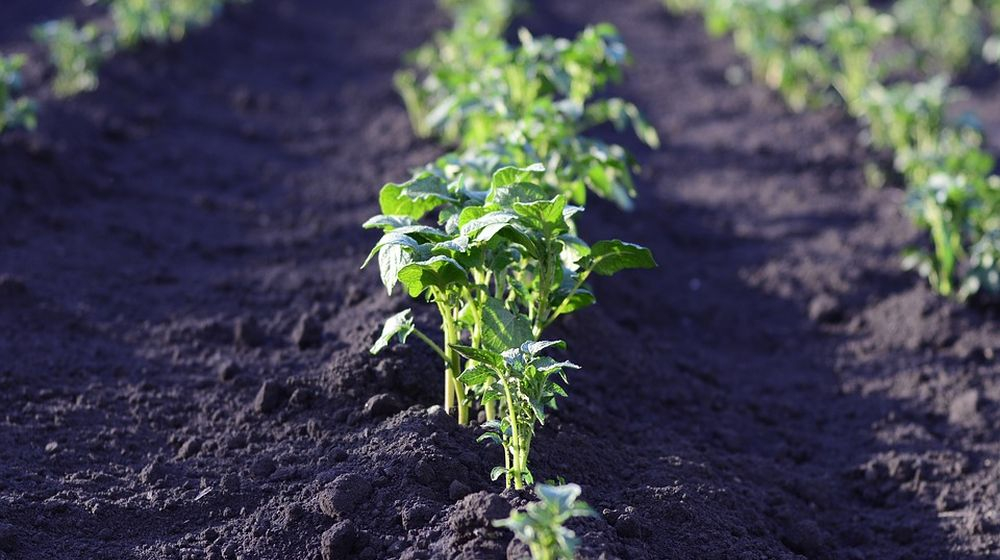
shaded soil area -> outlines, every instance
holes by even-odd
[[[501,490],[487,475],[501,453],[476,443],[476,428],[459,428],[435,405],[441,381],[435,357],[416,344],[375,358],[366,353],[384,318],[409,302],[386,297],[374,272],[357,270],[375,236],[358,225],[376,210],[377,187],[440,154],[440,147],[414,139],[390,79],[403,54],[447,23],[430,0],[352,3],[311,0],[260,1],[226,11],[220,21],[179,44],[118,57],[104,71],[100,91],[42,107],[42,128],[36,135],[7,134],[0,148],[0,559],[503,558],[517,552],[508,534],[488,525],[527,497]],[[903,192],[865,188],[856,126],[835,112],[795,115],[759,86],[729,87],[724,70],[740,62],[724,40],[707,39],[698,20],[669,17],[656,0],[540,2],[521,22],[537,33],[570,34],[587,23],[608,20],[619,26],[636,60],[619,92],[637,102],[666,137],[662,151],[639,150],[641,199],[633,215],[596,202],[580,222],[588,239],[618,237],[649,245],[661,267],[597,283],[600,305],[569,318],[553,329],[584,369],[571,379],[570,396],[536,439],[532,469],[538,476],[578,482],[601,518],[576,522],[585,558],[666,559],[968,559],[1000,556],[1000,406],[1000,333],[994,316],[941,300],[897,265],[900,249],[919,240],[901,210]],[[418,321],[433,331],[433,315],[419,304]]]

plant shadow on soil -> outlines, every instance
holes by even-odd
[[[439,368],[430,352],[411,344],[375,358],[366,353],[384,318],[410,302],[385,297],[374,272],[356,270],[375,236],[357,226],[374,212],[377,187],[436,157],[441,148],[413,138],[390,81],[403,53],[447,23],[427,0],[356,3],[286,0],[237,8],[177,46],[147,49],[112,61],[97,92],[44,107],[40,136],[9,135],[0,151],[0,229],[0,403],[5,411],[0,468],[0,558],[504,558],[511,537],[488,522],[525,501],[486,479],[499,454],[431,408],[440,390]],[[997,549],[996,525],[946,525],[938,514],[962,512],[998,495],[987,461],[998,414],[992,400],[997,369],[959,351],[996,337],[994,324],[937,299],[895,265],[899,249],[915,238],[899,209],[899,193],[864,189],[854,127],[832,114],[790,115],[773,96],[754,86],[721,89],[718,76],[737,59],[722,41],[706,40],[697,21],[667,17],[656,2],[581,2],[541,2],[522,20],[536,33],[571,34],[585,22],[612,19],[637,57],[619,93],[638,102],[666,136],[665,148],[655,154],[632,145],[643,164],[638,209],[628,216],[600,201],[589,206],[582,230],[592,238],[618,237],[651,246],[661,268],[596,283],[601,304],[553,328],[585,370],[571,379],[570,397],[540,434],[533,459],[536,474],[578,482],[602,518],[575,522],[587,558],[967,558]],[[965,428],[954,427],[946,399],[972,386],[984,397]],[[417,303],[419,322],[433,329],[434,317]]]

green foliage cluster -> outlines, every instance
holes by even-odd
[[[517,539],[527,544],[533,560],[573,560],[579,540],[573,531],[564,526],[567,521],[575,517],[596,516],[595,512],[585,503],[578,501],[582,489],[576,484],[566,484],[560,486],[540,485],[536,486],[535,493],[539,500],[529,504],[521,511],[514,511],[508,518],[495,521],[494,526],[510,529]]]
[[[244,0],[96,0],[107,5],[110,20],[106,26],[89,23],[78,25],[72,18],[48,22],[37,27],[34,33],[35,40],[47,47],[50,59],[56,72],[52,85],[54,93],[59,96],[69,96],[98,87],[98,71],[102,63],[117,52],[132,48],[143,42],[164,42],[181,40],[190,29],[208,24],[225,3]]]
[[[496,30],[505,27],[509,16],[487,1],[454,2],[457,24],[411,55],[412,67],[396,74],[396,85],[406,103],[415,131],[422,136],[433,136],[472,153],[460,153],[435,166],[450,177],[452,166],[465,167],[466,180],[481,188],[489,181],[492,162],[477,166],[475,159],[485,153],[497,154],[510,164],[524,167],[539,161],[547,167],[546,182],[559,185],[571,203],[585,205],[587,190],[629,209],[635,192],[631,173],[634,163],[623,148],[583,136],[582,131],[607,122],[619,129],[631,128],[643,143],[656,148],[660,142],[656,132],[642,117],[635,105],[619,98],[593,99],[594,94],[607,84],[619,80],[629,54],[613,26],[606,24],[585,28],[574,40],[535,37],[523,28],[518,33],[519,44],[510,46]],[[487,24],[475,17],[487,18]]]
[[[1000,264],[995,257],[1000,251],[996,233],[1000,216],[1000,178],[994,175],[995,159],[985,150],[983,134],[970,119],[953,120],[948,115],[949,102],[954,95],[946,73],[962,69],[980,50],[990,50],[984,29],[1000,15],[1000,3],[995,0],[900,0],[887,12],[879,12],[862,0],[664,0],[670,10],[697,10],[704,14],[707,28],[714,34],[731,33],[737,48],[749,58],[755,76],[783,96],[796,111],[841,101],[850,114],[867,125],[867,137],[874,148],[894,153],[894,167],[908,185],[908,208],[917,225],[929,233],[932,250],[908,250],[903,264],[919,271],[941,295],[989,299],[1000,296]],[[879,185],[885,174],[875,166],[868,166],[869,179]],[[931,71],[940,73],[920,79]]]
[[[376,354],[395,340],[403,342],[412,335],[431,347],[444,361],[444,407],[465,425],[476,406],[486,417],[487,438],[503,447],[505,461],[492,475],[519,489],[534,481],[527,459],[535,428],[565,392],[566,370],[577,366],[540,354],[563,343],[542,341],[543,332],[560,317],[596,303],[588,281],[595,275],[610,276],[622,270],[657,266],[648,249],[616,239],[587,243],[578,234],[574,219],[582,212],[588,189],[628,207],[633,195],[631,158],[622,150],[582,136],[585,130],[604,121],[630,126],[655,146],[656,134],[632,104],[619,99],[592,101],[591,97],[602,86],[619,77],[628,53],[610,25],[588,28],[573,41],[534,37],[522,30],[518,47],[508,45],[501,39],[515,5],[487,0],[446,1],[456,25],[412,56],[414,67],[397,75],[397,83],[417,130],[456,146],[458,150],[429,164],[404,183],[384,185],[379,196],[381,212],[363,225],[384,231],[363,265],[378,261],[382,281],[390,295],[398,285],[411,297],[434,303],[441,317],[441,345],[415,327],[409,309],[389,318],[371,351]]]
[[[27,97],[20,95],[21,85],[21,69],[26,61],[23,55],[13,55],[11,56],[0,56],[0,133],[9,128],[22,127],[30,129],[34,128],[36,121],[35,107],[33,102]]]

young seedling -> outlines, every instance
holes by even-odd
[[[50,59],[57,72],[51,86],[57,96],[64,97],[96,89],[98,82],[98,68],[114,51],[113,39],[93,24],[78,26],[70,19],[47,22],[34,29],[34,39],[47,47]]]
[[[0,56],[0,133],[9,128],[22,127],[32,129],[36,126],[35,105],[30,99],[19,95],[22,86],[20,71],[25,62],[25,57],[21,54],[11,56]]]
[[[539,500],[528,504],[523,511],[514,511],[508,518],[494,521],[494,526],[510,529],[516,538],[528,546],[533,560],[573,560],[579,541],[574,532],[565,526],[566,522],[575,517],[596,516],[596,512],[585,503],[578,500],[582,489],[576,484],[553,486],[541,484],[535,487],[535,493]]]
[[[143,41],[164,42],[181,40],[189,29],[206,25],[213,19],[224,5],[234,0],[110,0],[110,10],[115,29],[116,41],[125,48],[130,48]]]
[[[458,378],[465,384],[484,387],[482,402],[500,401],[503,412],[500,418],[486,423],[484,427],[489,431],[479,439],[497,442],[504,450],[504,465],[493,469],[491,476],[494,480],[504,475],[507,487],[518,489],[533,483],[534,478],[529,468],[528,460],[536,424],[544,424],[547,408],[555,408],[555,397],[566,396],[565,389],[552,378],[558,378],[567,383],[565,369],[579,369],[577,365],[567,361],[557,361],[540,353],[551,347],[566,348],[562,341],[527,342],[499,353],[469,346],[453,345],[456,351],[474,363]]]

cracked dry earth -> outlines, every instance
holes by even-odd
[[[217,23],[174,46],[146,48],[110,62],[98,91],[65,101],[45,100],[37,134],[11,133],[0,139],[0,559],[54,559],[505,558],[519,549],[488,523],[526,500],[487,479],[500,454],[475,442],[476,428],[459,428],[436,407],[439,365],[424,347],[401,347],[375,359],[366,352],[385,317],[408,303],[385,295],[374,272],[357,270],[374,236],[358,225],[376,210],[377,189],[440,154],[441,147],[414,138],[390,81],[404,54],[448,23],[429,0],[384,0],[356,3],[315,0],[260,0],[227,10]],[[728,86],[724,71],[740,61],[725,40],[708,39],[697,19],[671,17],[655,0],[538,2],[518,23],[538,33],[568,34],[603,19],[618,25],[636,60],[618,92],[638,102],[666,138],[659,152],[634,148],[642,165],[639,208],[629,216],[596,202],[580,223],[589,238],[619,237],[649,245],[661,266],[596,285],[601,304],[554,327],[584,369],[571,379],[570,396],[537,438],[532,469],[541,476],[578,482],[601,518],[574,521],[586,559],[964,559],[1000,557],[1000,365],[996,311],[965,308],[934,296],[920,279],[900,270],[898,254],[918,237],[901,211],[902,191],[865,188],[857,126],[835,111],[792,115],[775,96],[755,85]],[[27,25],[77,8],[61,1],[8,0],[11,18],[0,26],[0,48],[24,47]],[[993,82],[974,89],[972,100],[991,123],[1000,112]],[[418,321],[434,330],[432,313],[418,304]]]

